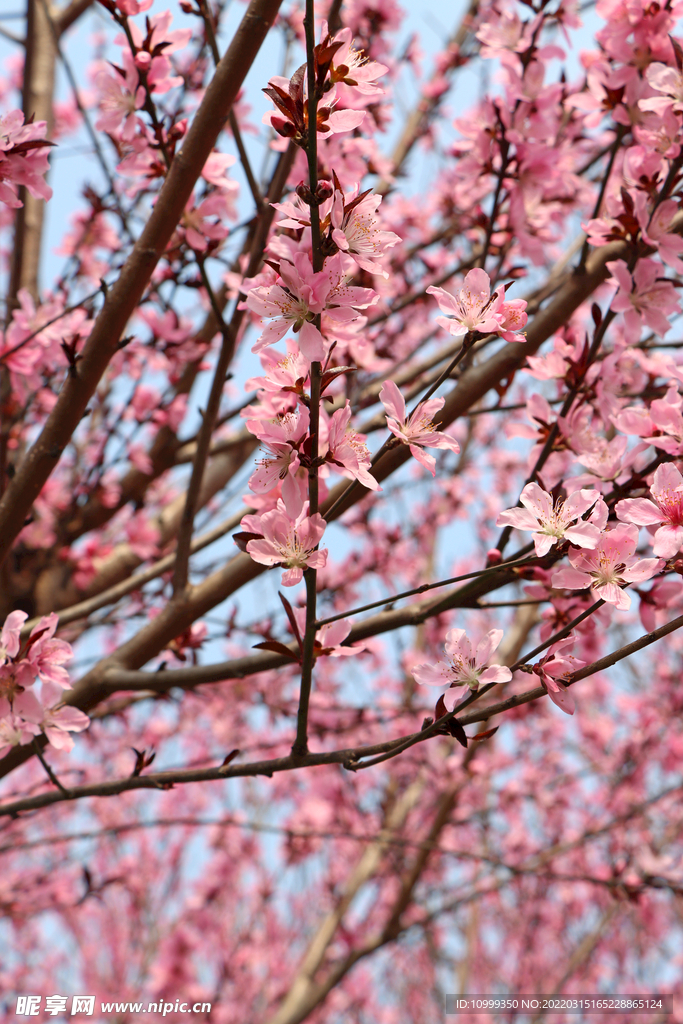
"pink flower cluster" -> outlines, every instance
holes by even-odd
[[[70,733],[82,731],[89,725],[89,717],[76,708],[64,705],[63,694],[70,686],[69,675],[63,665],[73,657],[71,646],[67,642],[54,638],[59,618],[56,613],[43,617],[23,644],[21,640],[22,626],[28,616],[24,611],[13,611],[6,619],[0,635],[0,757],[4,756],[12,747],[31,743],[34,737],[44,734],[51,746],[68,752],[74,746]],[[34,685],[38,679],[42,685],[38,688]]]
[[[44,177],[49,168],[48,159],[48,150],[51,144],[46,139],[47,125],[44,121],[25,124],[23,112],[15,109],[0,117],[0,201],[13,209],[23,205],[17,196],[18,186],[25,186],[33,197],[48,200],[52,197],[52,190],[47,184]]]
[[[521,299],[506,301],[504,287],[500,287],[491,296],[491,286],[489,276],[483,269],[473,269],[466,276],[462,287],[454,296],[440,287],[429,286],[427,292],[435,297],[440,309],[448,315],[436,319],[454,337],[464,337],[470,333],[497,334],[509,341],[524,342],[524,336],[517,334],[527,323],[526,302]]]
[[[473,691],[477,691],[480,686],[511,681],[512,673],[508,667],[495,664],[488,665],[490,658],[501,642],[504,631],[495,629],[488,632],[474,649],[464,629],[453,629],[446,634],[445,659],[434,664],[419,664],[411,670],[416,681],[421,685],[448,686],[449,690],[443,697],[447,710],[452,711],[455,704],[456,694],[449,694],[451,689],[466,685]]]

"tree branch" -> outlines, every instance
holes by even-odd
[[[67,375],[60,395],[40,435],[24,459],[0,503],[0,563],[5,559],[33,504],[80,422],[89,401],[118,345],[119,339],[168,243],[249,69],[278,11],[281,0],[252,0],[243,19],[207,90],[189,129],[183,147],[176,156],[146,225],[117,281],[109,291],[103,307],[84,346],[77,373]]]

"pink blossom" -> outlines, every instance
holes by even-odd
[[[645,498],[623,499],[616,504],[616,512],[619,520],[639,526],[659,526],[654,535],[653,551],[655,555],[667,559],[674,557],[683,545],[683,478],[680,472],[674,465],[668,463],[659,466],[655,472],[653,484],[650,489],[654,501]]]
[[[157,526],[143,515],[137,515],[127,523],[125,528],[128,544],[135,555],[144,561],[153,556],[157,551],[160,538],[160,532]]]
[[[332,45],[341,42],[341,47],[334,53],[331,66],[331,79],[333,83],[342,83],[365,97],[377,97],[383,95],[384,90],[375,83],[377,79],[387,73],[387,67],[369,58],[363,51],[355,50],[352,45],[353,34],[350,28],[346,27],[340,31],[329,41]],[[327,22],[322,25],[321,36],[324,41],[327,34]]]
[[[365,443],[366,436],[355,431],[349,424],[352,413],[348,399],[345,406],[334,413],[331,419],[328,433],[327,452],[324,456],[327,462],[340,468],[343,475],[356,480],[369,489],[375,491],[380,489],[379,483],[370,472],[371,456]]]
[[[584,666],[586,662],[566,653],[565,648],[572,647],[578,638],[574,635],[570,635],[552,644],[544,656],[533,667],[534,672],[538,674],[550,698],[561,710],[570,715],[574,713],[575,705],[573,696],[562,680],[567,680],[572,673]],[[564,651],[560,656],[559,651]]]
[[[326,525],[325,521],[319,513],[308,517],[309,502],[305,502],[295,519],[290,515],[283,501],[279,498],[277,507],[261,516],[249,514],[243,517],[241,524],[244,531],[259,536],[247,542],[246,549],[253,559],[261,564],[270,566],[281,565],[288,570],[282,575],[282,585],[293,586],[301,581],[304,569],[309,568],[321,569],[325,566],[327,559],[327,549],[315,550],[323,535]]]
[[[31,743],[35,735],[40,735],[40,727],[35,723],[28,722],[18,715],[11,712],[0,717],[0,757],[4,757],[13,747]]]
[[[14,209],[23,206],[16,193],[16,187],[24,185],[33,197],[48,200],[52,197],[52,191],[43,178],[49,168],[48,159],[48,151],[50,144],[46,141],[47,123],[43,121],[24,124],[24,116],[20,110],[14,110],[0,117],[0,202]]]
[[[245,390],[262,389],[267,392],[276,394],[290,391],[301,395],[309,373],[309,365],[293,342],[287,341],[288,353],[284,358],[281,353],[266,349],[262,350],[259,355],[264,371],[264,376],[252,377],[245,382]]]
[[[643,322],[662,338],[670,328],[667,316],[681,311],[672,282],[661,279],[662,266],[650,259],[640,259],[632,277],[624,260],[609,261],[606,265],[611,271],[619,289],[611,304],[613,311],[624,313],[625,335],[628,343],[633,344],[639,340]]]
[[[635,210],[641,230],[641,234],[644,241],[658,250],[659,255],[663,262],[670,266],[678,273],[683,273],[683,261],[678,257],[683,250],[683,239],[678,232],[672,230],[674,218],[679,209],[678,203],[672,199],[665,200],[657,205],[653,212],[649,211],[646,193],[636,189],[634,196]]]
[[[386,380],[383,385],[379,396],[387,414],[387,427],[403,443],[408,444],[412,455],[435,476],[435,458],[423,451],[423,447],[431,447],[450,450],[456,453],[460,452],[460,446],[454,438],[436,428],[433,422],[434,415],[444,406],[444,399],[431,399],[418,405],[410,417],[406,418],[405,400],[394,381]]]
[[[95,124],[95,128],[121,137],[124,142],[131,142],[138,126],[144,129],[144,124],[136,112],[144,106],[146,94],[144,88],[140,83],[138,70],[129,51],[124,49],[121,57],[122,65],[121,69],[115,68],[113,72],[101,72],[95,79],[101,94],[99,103],[100,115]]]
[[[249,288],[245,302],[249,309],[262,316],[272,318],[251,350],[257,352],[281,339],[290,328],[294,329],[303,356],[311,362],[324,359],[325,351],[322,335],[312,322],[317,314],[322,313],[327,296],[332,286],[329,274],[324,270],[314,274],[307,253],[299,252],[295,256],[293,265],[284,260],[280,262],[279,273],[282,284]]]
[[[492,654],[498,647],[503,636],[503,630],[495,629],[488,632],[474,650],[463,629],[452,629],[446,635],[445,648],[446,660],[433,664],[420,664],[413,668],[412,673],[416,681],[422,685],[447,686],[451,688],[464,685],[475,691],[482,685],[511,681],[512,674],[509,668],[499,665],[486,666]],[[447,693],[444,697],[447,709],[452,711],[456,696]]]
[[[215,191],[196,205],[194,195],[190,198],[181,217],[180,225],[184,230],[185,238],[189,246],[196,251],[205,252],[210,244],[224,240],[229,233],[228,228],[223,222],[224,219],[232,216],[234,211],[228,194],[222,191]]]
[[[27,659],[33,673],[46,683],[53,684],[64,689],[70,688],[69,674],[63,665],[74,657],[71,645],[63,640],[54,638],[59,619],[57,612],[43,617],[32,630],[29,637]]]
[[[662,115],[670,110],[679,114],[683,113],[683,72],[660,62],[654,62],[648,66],[645,76],[650,87],[662,95],[639,100],[639,105],[642,110],[649,111]]]
[[[323,625],[316,633],[314,644],[314,659],[321,656],[338,657],[348,657],[363,652],[366,648],[364,644],[341,645],[351,631],[352,623],[346,619],[338,619],[337,621]],[[299,633],[298,640],[302,640],[305,634],[306,618],[306,608],[293,609]]]
[[[331,237],[340,250],[349,254],[360,268],[388,279],[388,273],[381,268],[380,262],[387,250],[400,242],[400,237],[393,232],[382,230],[380,221],[375,215],[382,200],[382,196],[369,194],[359,195],[360,187],[357,183],[351,192],[345,194],[336,189],[334,195],[330,212]]]
[[[77,708],[63,705],[60,701],[61,692],[50,684],[45,684],[41,693],[41,701],[45,704],[39,724],[51,746],[58,750],[70,751],[75,743],[69,733],[83,731],[90,723],[89,717]]]
[[[153,0],[116,0],[116,5],[123,15],[130,16],[134,16],[149,9],[152,6]]]
[[[491,296],[489,275],[480,269],[473,269],[466,275],[463,286],[455,296],[443,289],[431,286],[426,289],[427,293],[435,297],[442,312],[449,314],[449,317],[437,317],[437,322],[456,337],[462,337],[470,332],[495,333],[501,326],[501,320],[496,315],[503,304],[503,295],[500,289]]]
[[[520,333],[527,323],[528,317],[526,310],[526,300],[521,299],[505,300],[498,309],[497,316],[499,323],[498,333],[505,341],[523,343],[527,340],[524,334]]]
[[[287,500],[288,496],[284,490],[285,482],[295,475],[300,464],[298,448],[308,435],[310,420],[308,409],[300,406],[296,412],[283,414],[275,420],[248,420],[246,426],[262,443],[266,457],[258,462],[258,467],[249,479],[249,488],[257,493],[266,493],[273,489],[279,481],[283,481],[283,497]]]
[[[661,618],[657,613],[678,605],[680,609],[683,596],[683,582],[680,578],[670,579],[660,578],[655,581],[649,591],[638,590],[640,599],[639,612],[640,619],[644,629],[649,632],[653,631],[663,622],[657,620]]]
[[[596,526],[581,519],[582,515],[590,509],[599,498],[599,491],[586,489],[572,492],[565,501],[559,501],[553,506],[553,497],[536,483],[532,482],[525,486],[521,493],[520,500],[524,507],[505,510],[498,515],[496,526],[509,526],[521,530],[532,530],[536,554],[540,557],[546,554],[554,544],[565,539],[582,548],[593,549],[598,545],[600,532]]]
[[[660,558],[638,559],[635,555],[638,539],[638,529],[635,525],[623,526],[604,532],[595,551],[585,552],[570,549],[569,558],[572,568],[563,568],[552,575],[552,587],[574,590],[591,588],[596,596],[622,610],[627,610],[631,603],[630,595],[620,589],[628,583],[645,581],[655,575],[666,563]]]
[[[7,617],[3,625],[0,637],[0,659],[5,663],[10,659],[15,658],[19,651],[21,642],[20,637],[22,627],[28,616],[26,612],[17,610],[10,613]]]

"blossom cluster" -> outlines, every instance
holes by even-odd
[[[274,205],[282,216],[276,225],[283,233],[270,240],[267,267],[256,278],[240,281],[245,307],[262,322],[262,330],[251,351],[261,356],[265,376],[247,381],[247,386],[259,385],[258,405],[249,407],[246,427],[262,444],[264,454],[248,484],[258,498],[259,513],[245,516],[238,542],[260,564],[284,566],[283,586],[299,583],[305,570],[325,567],[328,551],[318,548],[327,523],[318,512],[308,515],[307,483],[311,464],[310,375],[313,364],[324,364],[321,396],[339,404],[339,378],[353,369],[339,362],[361,347],[359,339],[368,324],[368,311],[381,300],[378,289],[352,283],[364,272],[380,281],[388,279],[390,252],[402,239],[383,225],[380,212],[381,196],[361,190],[358,180],[346,186],[333,166],[330,180],[319,181],[314,195],[302,181],[295,197]],[[325,104],[318,107],[318,139],[348,133],[362,126],[368,104],[383,93],[377,81],[388,69],[350,48],[352,34],[345,28],[332,38],[322,26],[322,41],[314,50]],[[483,270],[471,270],[456,296],[433,286],[426,290],[451,317],[436,320],[457,337],[472,339],[492,332],[509,340],[524,340],[515,333],[527,323],[524,300],[506,301],[502,286],[491,295],[490,278]],[[328,417],[323,408],[317,441],[318,461],[323,473],[338,473],[373,491],[379,490],[365,436],[354,428],[348,399]],[[407,415],[404,398],[394,380],[386,380],[379,393],[394,441],[408,446],[412,455],[434,475],[436,460],[424,448],[459,450],[458,440],[436,427],[434,420],[445,399],[429,398]],[[308,134],[308,100],[304,65],[289,79],[273,78],[265,91],[278,108],[263,118],[279,134],[306,149]],[[313,270],[311,208],[315,209],[321,235],[322,269]],[[280,359],[268,350],[291,331],[287,355]]]
[[[0,757],[4,755],[13,747],[33,742],[35,736],[44,735],[50,745],[59,750],[70,751],[74,744],[70,733],[82,731],[89,725],[89,717],[76,708],[63,704],[64,691],[70,689],[69,675],[64,665],[74,656],[70,644],[53,636],[59,623],[56,612],[44,617],[34,626],[25,642],[21,639],[22,626],[28,617],[23,611],[13,611],[6,617],[0,636]]]
[[[23,205],[17,194],[19,186],[25,186],[33,197],[48,200],[52,197],[52,190],[47,184],[44,177],[48,170],[48,154],[51,143],[46,139],[47,123],[43,121],[25,123],[24,115],[17,109],[0,117],[0,202],[12,208],[19,208]]]

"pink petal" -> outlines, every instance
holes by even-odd
[[[417,683],[421,685],[445,686],[449,684],[450,680],[450,665],[444,662],[439,662],[435,665],[423,664],[415,666],[412,670],[412,674]]]
[[[536,530],[538,525],[536,517],[529,510],[516,508],[506,510],[500,513],[496,521],[496,526],[509,526],[521,530]]]
[[[411,444],[409,447],[411,453],[415,459],[431,472],[432,475],[435,476],[435,470],[436,462],[433,456],[430,455],[421,448],[416,445]]]
[[[545,520],[549,519],[553,511],[553,501],[551,495],[546,492],[535,482],[531,482],[525,486],[521,493],[520,499],[521,503],[537,517]]]
[[[629,610],[631,603],[631,599],[629,594],[623,590],[615,583],[608,583],[595,589],[596,596],[622,610]]]
[[[557,538],[550,535],[536,532],[533,536],[535,552],[538,557],[543,557],[550,549],[553,545],[557,543]]]
[[[666,525],[659,528],[655,533],[653,549],[655,555],[666,559],[674,557],[678,552],[683,544],[683,526],[676,526]]]
[[[547,685],[546,688],[550,698],[565,714],[573,715],[575,710],[575,705],[573,697],[570,691],[561,683],[557,682],[558,690],[553,692]]]
[[[618,519],[623,522],[631,523],[641,526],[653,525],[665,522],[666,518],[658,507],[651,500],[642,498],[624,499],[616,503],[615,509]]]
[[[405,401],[400,391],[394,381],[389,380],[385,381],[379,394],[379,397],[388,415],[392,417],[397,421],[396,427],[405,422],[406,414]]]
[[[592,489],[583,489],[570,494],[564,506],[565,511],[570,519],[577,518],[584,514],[587,510],[593,506],[600,496],[599,491]]]
[[[493,652],[498,648],[503,636],[503,630],[499,629],[493,629],[487,633],[485,637],[480,641],[476,649],[475,656],[475,664],[479,667],[485,665],[489,660]]]
[[[299,347],[303,356],[311,363],[316,361],[321,362],[325,359],[326,354],[323,339],[319,330],[312,323],[306,322],[302,325],[297,337]]]
[[[592,579],[590,575],[579,571],[573,568],[565,567],[554,573],[551,581],[553,588],[564,588],[572,590],[585,589],[591,585]]]
[[[490,683],[501,683],[510,681],[512,678],[512,673],[510,669],[504,666],[494,665],[486,669],[480,676],[480,685],[486,685]]]
[[[596,526],[590,523],[580,522],[565,530],[565,536],[571,543],[583,548],[591,550],[596,548],[600,540],[601,532]]]
[[[653,485],[651,489],[653,495],[657,501],[661,493],[669,491],[677,491],[683,488],[683,476],[673,463],[665,463],[657,468],[654,475]]]

